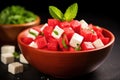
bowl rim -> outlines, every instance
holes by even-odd
[[[36,18],[37,19],[32,22],[25,23],[21,24],[0,24],[0,27],[25,27],[30,26],[35,24],[39,24],[41,20],[40,17],[41,16],[37,16]]]
[[[35,50],[39,52],[47,53],[51,54],[49,53],[54,54],[62,54],[60,53],[65,54],[71,54],[75,53],[73,54],[83,53],[97,51],[102,49],[106,49],[105,48],[110,46],[110,45],[114,44],[115,39],[115,35],[109,30],[105,28],[101,27],[103,30],[109,34],[110,34],[111,38],[109,43],[102,47],[95,49],[82,51],[53,51],[40,49],[31,47],[23,43],[20,38],[21,38],[21,34],[22,36],[24,32],[25,33],[28,29],[31,29],[29,28],[24,30],[19,34],[17,38],[18,42],[18,44],[22,44],[24,46],[33,50]],[[41,25],[40,24],[40,26],[41,26]]]

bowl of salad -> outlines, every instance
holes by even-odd
[[[115,37],[113,33],[107,29],[90,23],[90,24],[85,21],[84,19],[80,20],[78,20],[71,18],[71,19],[65,16],[66,13],[67,15],[67,16],[71,13],[73,14],[71,9],[74,9],[74,11],[77,7],[77,3],[75,3],[69,7],[68,8],[65,13],[64,16],[63,20],[58,15],[51,15],[55,17],[49,19],[47,20],[49,21],[44,24],[36,27],[29,28],[21,32],[18,36],[18,44],[21,51],[27,60],[30,64],[41,72],[45,74],[51,75],[51,76],[59,78],[69,78],[82,75],[95,71],[105,60],[109,54],[112,49],[115,39]],[[49,6],[50,15],[52,13],[57,14],[54,12],[59,12],[60,10],[54,6]],[[53,10],[59,10],[57,11],[53,12],[55,11]]]
[[[17,44],[17,36],[21,31],[25,29],[33,26],[41,24],[40,23],[40,17],[34,13],[25,9],[24,7],[16,5],[11,5],[13,6],[9,6],[3,9],[0,13],[0,37],[1,45],[4,44]]]

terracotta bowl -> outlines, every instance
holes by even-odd
[[[19,47],[21,51],[30,64],[41,72],[52,76],[54,77],[61,78],[69,78],[77,76],[80,76],[91,72],[97,69],[105,60],[109,54],[112,49],[115,40],[115,36],[108,30],[103,28],[103,33],[104,35],[109,37],[110,38],[110,42],[108,44],[101,48],[92,50],[84,51],[69,52],[55,51],[50,51],[42,50],[30,47],[23,43],[21,40],[22,37],[26,35],[25,34],[28,29],[20,33],[18,37],[18,41]]]
[[[36,20],[32,22],[23,24],[0,24],[0,46],[6,44],[16,44],[17,42],[17,35],[23,30],[30,27],[40,24],[40,17],[38,16]]]

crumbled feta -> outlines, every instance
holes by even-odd
[[[69,45],[70,43],[70,46],[77,48],[79,44],[80,45],[82,42],[84,37],[76,33],[74,33],[71,39]]]
[[[8,72],[12,73],[13,74],[22,73],[23,71],[23,64],[22,64],[18,62],[12,62],[14,63],[10,63],[8,66]]]
[[[14,55],[9,53],[5,53],[7,54],[1,54],[1,62],[5,64],[8,64],[14,62]]]
[[[59,39],[64,32],[65,31],[58,26],[55,26],[55,27],[51,35],[55,38],[58,39]]]
[[[94,41],[93,44],[96,48],[99,48],[104,46],[103,41],[102,43],[101,39],[98,39]]]
[[[83,20],[80,20],[80,22],[82,29],[89,29],[88,24],[85,20],[81,19]]]
[[[13,45],[3,45],[1,48],[1,54],[6,53],[11,53],[15,52],[15,46]]]
[[[28,62],[23,55],[24,54],[20,54],[20,62],[26,64],[28,64]]]

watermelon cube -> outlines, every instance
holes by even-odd
[[[47,46],[47,42],[45,37],[40,37],[35,40],[35,41],[37,44],[39,49],[41,49]]]
[[[56,19],[48,19],[48,25],[54,27],[57,25],[59,25],[60,21]]]
[[[77,20],[72,20],[70,23],[71,26],[76,33],[79,33],[81,28],[80,26],[81,26],[79,21]]]
[[[53,27],[52,26],[48,26],[44,28],[46,29],[43,30],[43,33],[46,38],[51,37],[51,34],[53,30]]]
[[[66,21],[62,22],[61,21],[59,25],[61,29],[62,28],[70,27],[70,23]]]
[[[74,33],[74,30],[70,27],[66,27],[68,28],[63,28],[64,32],[66,35],[68,39],[69,41]]]
[[[55,51],[59,50],[58,49],[58,43],[54,42],[56,43],[53,42],[49,42],[51,43],[48,43],[47,48],[48,46],[48,50]]]
[[[23,42],[23,43],[27,44],[27,45],[31,43],[33,40],[33,38],[28,37],[24,37],[21,39]]]
[[[102,41],[104,45],[108,44],[110,39],[111,38],[105,37],[100,38]]]

